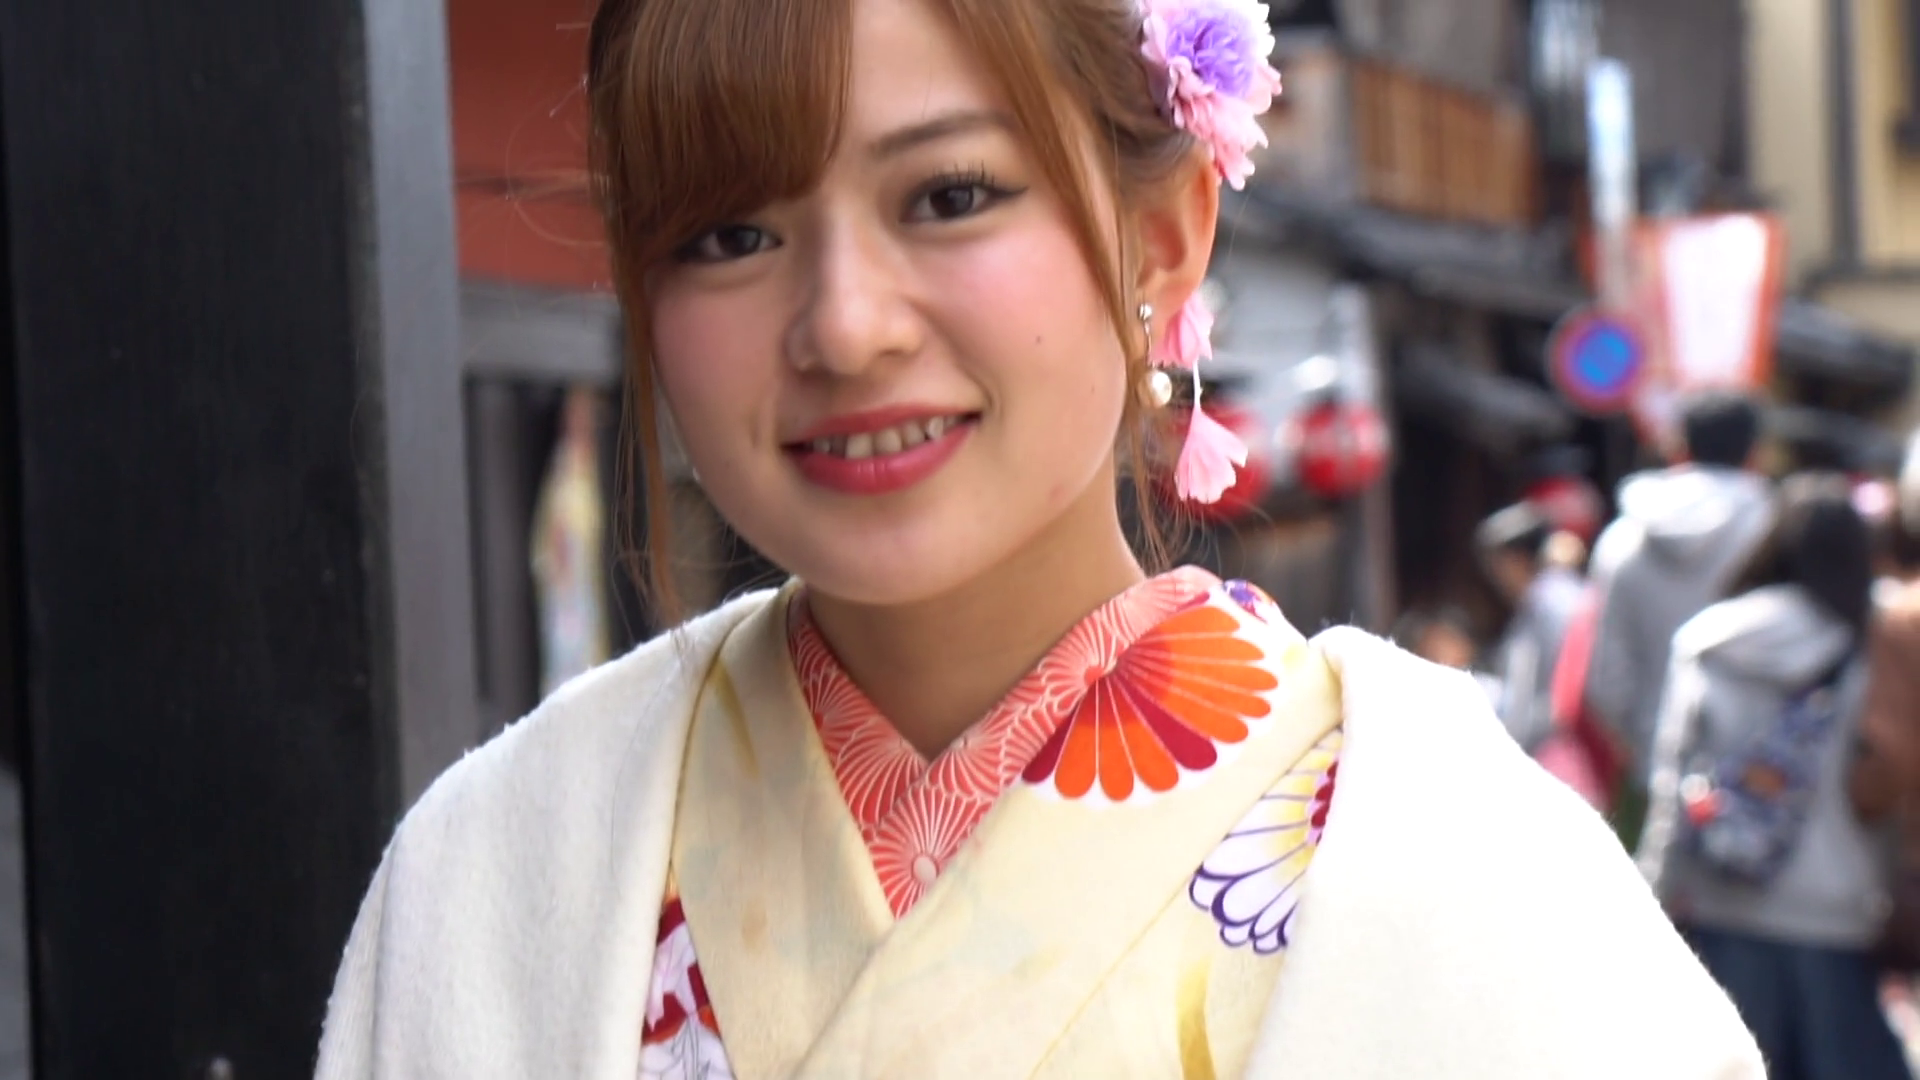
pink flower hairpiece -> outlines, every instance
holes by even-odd
[[[1174,126],[1191,134],[1207,149],[1218,180],[1239,190],[1253,173],[1252,151],[1268,143],[1259,121],[1281,89],[1281,77],[1268,61],[1275,44],[1265,3],[1256,0],[1142,0],[1142,55],[1152,64],[1164,114]],[[1188,429],[1174,474],[1175,489],[1182,498],[1201,503],[1216,503],[1235,482],[1235,468],[1246,465],[1248,449],[1236,435],[1202,411],[1199,360],[1212,357],[1213,314],[1197,292],[1173,316],[1149,359],[1156,367],[1184,369],[1193,373],[1193,399]]]
[[[1268,61],[1275,44],[1265,3],[1256,0],[1143,0],[1142,51],[1162,83],[1162,110],[1173,125],[1189,133],[1207,147],[1220,179],[1238,191],[1254,170],[1250,153],[1268,142],[1258,120],[1281,90],[1281,77]]]

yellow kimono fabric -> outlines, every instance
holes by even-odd
[[[1042,784],[1018,783],[1003,796],[915,908],[896,923],[812,725],[787,655],[786,595],[746,618],[727,639],[700,692],[690,734],[674,837],[674,870],[701,969],[735,1074],[747,1080],[781,1077],[1210,1077],[1242,1074],[1280,973],[1282,957],[1225,945],[1218,922],[1188,896],[1195,871],[1266,795],[1324,773],[1340,711],[1338,687],[1325,662],[1290,628],[1268,624],[1220,599],[1211,606],[1232,617],[1235,635],[1257,645],[1278,686],[1261,694],[1268,709],[1212,767],[1183,775],[1169,792],[1136,792],[1128,799],[1068,798]]]

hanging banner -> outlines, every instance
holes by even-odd
[[[1633,400],[1633,414],[1643,437],[1658,445],[1671,445],[1677,438],[1681,412],[1688,397],[1705,391],[1729,391],[1757,396],[1764,393],[1771,377],[1777,313],[1785,265],[1784,227],[1777,219],[1764,214],[1732,213],[1643,222],[1636,235],[1640,283],[1634,307],[1648,339],[1649,363]]]
[[[1770,380],[1775,326],[1784,269],[1784,229],[1778,220],[1762,214],[1727,214],[1649,223],[1645,234],[1652,253],[1648,263],[1661,313],[1668,373],[1674,389],[1683,394],[1705,390],[1759,391]]]

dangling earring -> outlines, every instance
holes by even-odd
[[[1150,368],[1142,377],[1138,392],[1142,405],[1157,409],[1166,407],[1172,400],[1174,388],[1170,375],[1162,369]],[[1154,310],[1151,304],[1143,303],[1139,306],[1138,312],[1146,342],[1146,355],[1151,363],[1152,351],[1152,319]]]

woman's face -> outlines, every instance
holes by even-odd
[[[1128,392],[1124,355],[1061,202],[1045,183],[1012,128],[1007,103],[940,19],[917,0],[854,0],[850,98],[839,146],[818,190],[704,234],[682,250],[652,286],[655,358],[660,386],[701,485],[727,520],[761,551],[829,596],[864,604],[905,604],[939,597],[995,566],[1092,498],[1106,504],[1094,517],[1113,522],[1112,448]]]

